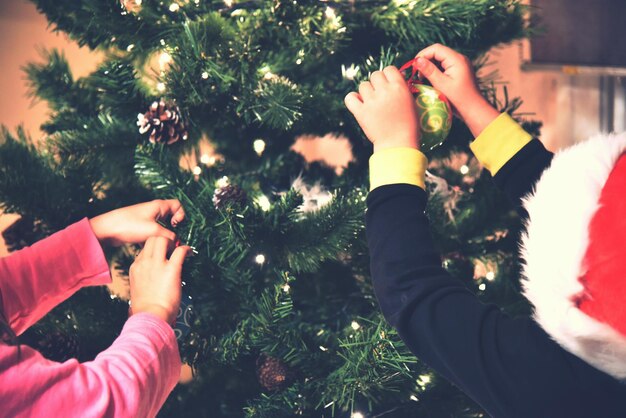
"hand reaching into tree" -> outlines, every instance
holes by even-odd
[[[418,148],[420,136],[415,102],[404,78],[396,67],[390,66],[383,70],[374,72],[371,76],[370,81],[361,83],[358,93],[354,92],[348,94],[345,99],[345,103],[348,109],[354,116],[369,140],[373,143],[375,152],[385,148],[402,147]]]
[[[175,248],[168,260],[167,256],[168,250],[173,247],[173,242],[167,238],[161,236],[148,238],[143,249],[129,269],[132,313],[149,312],[171,324],[175,321],[179,308],[181,297],[181,280],[182,266],[190,247],[182,246]]]
[[[481,94],[476,83],[471,61],[465,56],[441,44],[434,44],[417,53],[417,66],[421,75],[428,79],[433,86],[447,97],[471,131],[474,136],[478,136],[499,114]],[[432,62],[434,61],[440,65],[443,72]]]
[[[96,236],[101,243],[117,246],[127,243],[142,243],[152,236],[164,237],[172,241],[176,241],[176,234],[160,225],[156,220],[163,220],[171,216],[170,224],[175,228],[185,217],[185,212],[180,202],[175,199],[170,200],[155,200],[118,209],[98,216],[89,221]]]

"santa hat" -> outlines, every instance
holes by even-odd
[[[566,349],[595,367],[621,380],[626,378],[626,133],[618,135],[600,135],[559,152],[554,157],[550,167],[543,173],[533,192],[525,198],[523,204],[529,215],[526,231],[521,240],[521,253],[524,260],[523,273],[524,294],[534,306],[534,317],[550,336]]]

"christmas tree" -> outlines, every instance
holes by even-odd
[[[83,217],[154,198],[180,198],[188,219],[176,229],[182,242],[193,247],[195,255],[186,262],[183,274],[185,304],[191,304],[190,331],[179,338],[182,359],[194,368],[194,380],[175,389],[162,411],[161,416],[252,417],[413,417],[483,416],[480,407],[413,357],[379,312],[370,280],[364,225],[367,167],[372,148],[344,106],[343,97],[377,69],[406,62],[427,45],[438,41],[464,52],[480,65],[489,48],[527,35],[526,8],[515,0],[396,0],[390,1],[238,0],[32,0],[54,27],[84,45],[107,52],[106,58],[90,76],[75,80],[61,52],[46,51],[44,63],[25,66],[33,95],[48,102],[53,113],[42,128],[47,135],[36,146],[24,131],[3,129],[0,150],[0,201],[3,209],[23,217],[3,235],[13,250],[25,246]],[[526,305],[520,300],[516,281],[515,239],[520,226],[514,214],[469,152],[470,133],[457,119],[445,144],[429,153],[431,164],[427,181],[431,197],[428,210],[445,267],[486,300],[494,301],[513,314],[527,314]],[[76,294],[29,331],[23,338],[57,361],[73,356],[86,361],[112,343],[128,314],[128,303],[103,288],[88,288]],[[330,134],[350,140],[353,161],[343,170],[307,161],[291,148],[298,137]],[[113,268],[125,275],[136,249],[108,250]],[[494,84],[483,79],[484,92],[502,111],[515,112],[519,100],[499,100]],[[215,152],[202,151],[208,142]]]

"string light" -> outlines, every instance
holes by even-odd
[[[416,397],[418,396],[412,395],[408,398],[413,401],[417,402],[420,400]]]
[[[260,196],[256,198],[256,202],[260,208],[264,211],[269,211],[271,207],[271,204],[267,196],[263,195]]]
[[[466,175],[469,171],[469,167],[466,165],[464,165],[460,167],[460,170],[461,174]]]
[[[224,4],[229,8],[233,6],[234,0],[224,0]]]
[[[180,6],[176,3],[172,3],[171,5],[170,3],[169,9],[171,12],[175,12],[179,10],[180,8]]]
[[[431,381],[431,376],[427,374],[422,374],[424,375],[420,375],[417,380],[418,385],[422,387],[423,388],[428,385]]]
[[[129,44],[126,49],[129,52],[133,50],[131,49],[133,49],[135,45],[133,44]]]
[[[290,288],[289,284],[285,284],[282,288],[285,293],[289,293],[290,289]]]
[[[358,322],[354,321],[352,321],[351,325],[352,329],[357,330],[360,328],[360,324]]]
[[[202,171],[202,170],[200,166],[196,166],[192,169],[192,173],[195,175],[200,175]]]
[[[490,281],[493,281],[495,278],[495,273],[493,271],[489,271],[486,275],[486,279]]]
[[[364,418],[364,415],[360,412],[354,412],[351,414],[351,418]]]
[[[162,82],[158,82],[156,86],[157,90],[160,92],[161,92],[165,91],[166,87],[164,83]]]
[[[223,177],[217,180],[216,182],[216,186],[220,188],[226,187],[226,186],[230,184],[230,181],[228,177],[227,176],[223,176]]]
[[[204,71],[201,75],[202,79],[206,79],[205,80],[209,78],[209,73],[206,71]]]
[[[352,80],[357,76],[360,70],[360,67],[353,64],[351,64],[349,68],[344,65],[342,65],[342,75],[345,79]]]
[[[325,11],[325,16],[330,19],[334,19],[336,18],[336,14],[334,10],[334,9],[329,6],[328,6]]]
[[[259,157],[260,156],[262,155],[266,147],[266,144],[264,140],[262,139],[256,139],[253,143],[253,148]]]
[[[255,262],[260,265],[264,264],[266,260],[266,259],[265,255],[261,254],[257,254],[255,258]]]
[[[168,52],[163,52],[159,57],[159,64],[161,69],[162,69],[170,62],[171,62],[172,57],[171,56]]]
[[[139,6],[142,4],[142,0],[135,0],[135,4]]]
[[[324,352],[328,351],[328,348],[325,347],[320,345],[319,348],[320,350]]]
[[[484,291],[486,288],[486,284],[484,283],[482,283],[478,286],[479,290]]]

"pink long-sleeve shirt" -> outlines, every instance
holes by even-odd
[[[93,361],[81,363],[74,359],[61,363],[49,361],[31,347],[21,346],[21,358],[17,359],[17,347],[0,343],[0,417],[154,417],[178,380],[181,364],[174,332],[166,322],[150,314],[140,313],[129,318],[119,336],[109,348],[99,354]],[[109,269],[101,248],[88,222],[84,219],[53,235],[0,261],[0,308],[14,331],[20,334],[60,303],[84,286],[101,285],[110,282]]]

